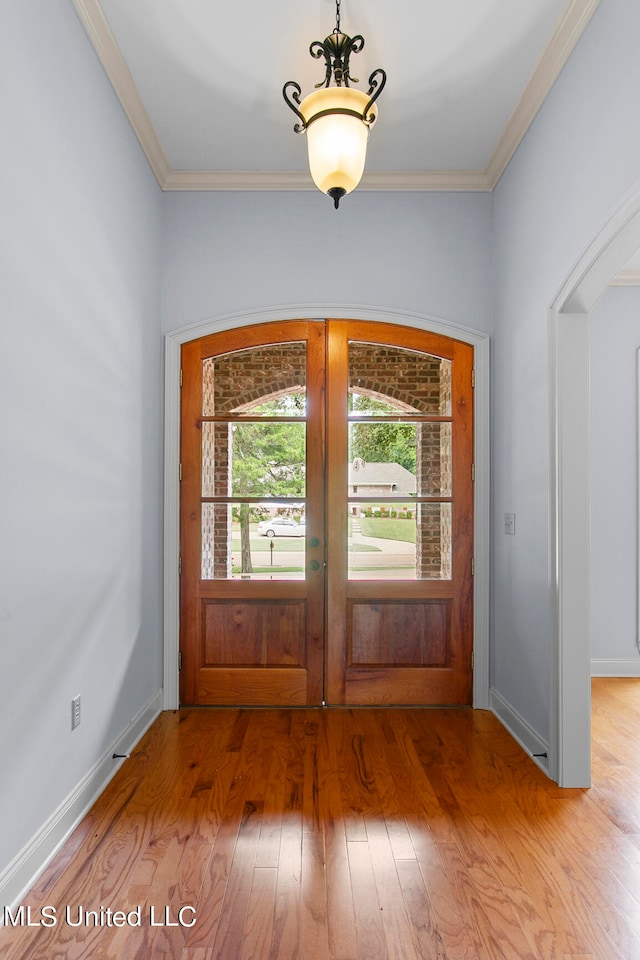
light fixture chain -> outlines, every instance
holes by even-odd
[[[335,33],[340,33],[341,31],[340,25],[341,11],[341,0],[336,0],[336,24]]]

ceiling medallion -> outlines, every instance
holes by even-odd
[[[283,86],[284,100],[300,120],[293,126],[296,133],[307,133],[310,172],[316,186],[332,198],[336,210],[342,197],[356,188],[364,171],[369,131],[377,119],[377,108],[375,104],[386,83],[386,72],[379,67],[370,76],[368,93],[350,87],[350,83],[359,83],[358,79],[350,76],[350,55],[361,52],[365,42],[361,34],[351,38],[340,30],[340,0],[336,1],[336,28],[323,42],[315,41],[310,45],[310,54],[315,59],[325,58],[325,79],[317,84],[315,90],[301,101],[301,86],[293,80]],[[336,86],[331,86],[332,78]]]

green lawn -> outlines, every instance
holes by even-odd
[[[414,520],[392,518],[360,517],[361,532],[363,536],[415,543],[416,539],[416,525]]]

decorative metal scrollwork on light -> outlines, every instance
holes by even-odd
[[[306,129],[307,124],[304,116],[298,108],[301,103],[300,97],[302,92],[299,84],[294,81],[288,81],[283,88],[283,96],[285,101],[292,110],[299,118],[301,122],[294,125],[294,132],[303,134]],[[290,100],[287,94],[289,89],[293,90]]]
[[[323,42],[315,41],[310,45],[310,54],[315,59],[320,59],[324,54],[326,67],[325,80],[316,84],[316,88],[329,85],[333,74],[337,86],[343,85],[348,86],[350,81],[358,84],[359,79],[350,77],[349,72],[349,61],[351,53],[359,53],[364,47],[364,39],[361,35],[351,38],[336,29]]]
[[[324,41],[314,41],[310,46],[310,54],[315,59],[325,58],[325,78],[315,86],[315,91],[301,101],[301,86],[294,81],[288,81],[283,88],[283,98],[299,120],[294,126],[295,133],[308,133],[309,162],[311,174],[316,186],[333,198],[336,210],[341,198],[357,186],[364,170],[369,130],[377,119],[376,102],[386,84],[386,72],[379,67],[369,76],[369,90],[365,93],[349,85],[360,81],[350,76],[350,56],[362,52],[365,42],[361,34],[351,38],[340,30],[340,0],[336,1],[336,28]],[[332,78],[336,86],[331,86]]]

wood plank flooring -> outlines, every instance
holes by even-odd
[[[170,960],[640,960],[640,680],[593,681],[593,787],[589,790],[561,790],[547,780],[490,713],[463,709],[187,710],[161,716],[24,901],[35,924],[55,906],[56,926],[8,926],[0,931],[0,955],[6,960],[137,960],[159,958]]]

